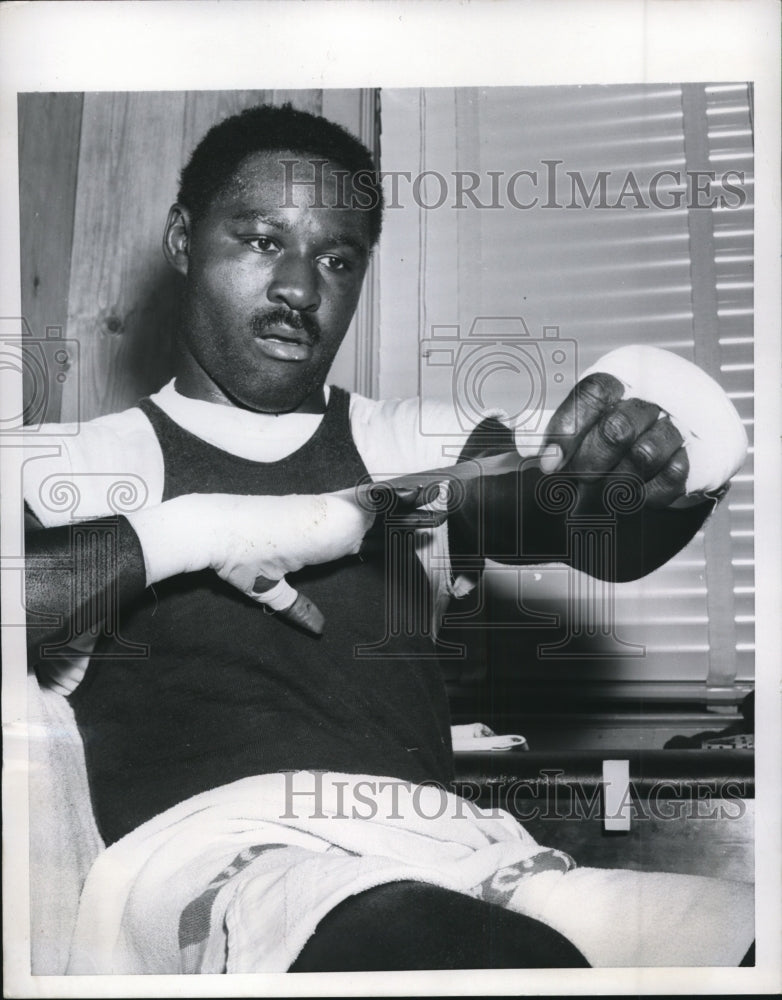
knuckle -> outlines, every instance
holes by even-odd
[[[582,379],[578,384],[576,390],[581,407],[601,409],[618,401],[623,393],[623,385],[614,376],[604,373],[596,372]]]
[[[666,436],[667,441],[677,448],[682,447],[684,440],[680,431],[669,417],[666,416],[662,421],[663,425],[662,429]]]
[[[660,408],[654,403],[636,397],[632,397],[622,402],[626,407],[637,414],[639,421],[650,422],[656,420],[660,413]]]
[[[622,411],[617,409],[608,414],[600,421],[599,430],[602,437],[609,445],[624,445],[630,443],[634,436],[634,427],[631,421]]]
[[[672,457],[663,472],[664,479],[669,483],[677,485],[685,483],[689,470],[689,463],[685,452],[681,451]]]
[[[607,373],[597,371],[587,376],[578,383],[579,389],[582,393],[587,393],[603,401],[609,399],[613,401],[620,399],[624,391],[624,386],[616,377]]]
[[[633,463],[639,468],[645,471],[653,468],[659,463],[660,458],[652,442],[645,440],[634,442],[630,450],[630,456]]]
[[[591,405],[593,404],[600,405],[604,404],[604,396],[599,384],[594,381],[595,376],[591,376],[579,384],[578,391],[579,398],[582,404]]]

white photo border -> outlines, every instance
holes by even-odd
[[[762,541],[756,551],[758,733],[756,858],[757,966],[753,969],[530,970],[485,972],[237,976],[225,977],[32,977],[29,973],[26,786],[24,738],[23,629],[17,562],[13,558],[21,532],[21,504],[12,491],[19,449],[0,447],[2,490],[4,706],[4,973],[7,997],[437,995],[774,993],[782,987],[780,805],[781,794],[780,629],[780,364],[779,5],[777,0],[483,0],[456,4],[440,0],[337,0],[120,3],[89,2],[7,4],[0,7],[0,150],[2,161],[0,316],[21,316],[16,108],[17,93],[29,91],[149,90],[512,85],[718,81],[754,81],[756,135],[756,528]],[[12,372],[1,371],[3,412],[20,412],[21,384]]]

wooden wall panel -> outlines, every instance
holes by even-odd
[[[63,419],[85,419],[124,408],[149,389],[160,384],[170,371],[170,345],[174,318],[175,288],[160,248],[163,224],[174,193],[182,139],[184,94],[133,94],[85,94],[80,150],[69,303],[69,334],[80,342],[78,390],[63,393]]]
[[[46,342],[47,328],[61,328],[64,334],[67,324],[67,308],[82,106],[82,95],[69,93],[32,93],[18,95],[19,136],[21,295],[23,315],[34,338],[43,342],[41,348],[49,378],[46,387],[24,383],[26,419],[31,422],[60,420],[62,380],[73,378],[72,360],[55,360],[56,341]]]
[[[225,118],[256,104],[266,103],[270,101],[271,92],[264,90],[252,90],[250,91],[193,91],[185,93],[184,123],[180,161],[180,167],[186,163],[198,142],[212,126]]]
[[[322,90],[261,90],[124,93],[88,93],[83,98],[68,299],[68,336],[79,341],[79,357],[63,390],[61,420],[87,419],[131,406],[141,396],[157,389],[171,377],[173,368],[173,342],[177,321],[177,282],[164,261],[160,245],[168,207],[175,200],[179,171],[199,140],[212,124],[250,105],[266,102],[278,104],[290,101],[294,106],[320,114],[325,104]],[[328,97],[329,114],[356,133],[366,129],[357,92],[340,91]],[[348,388],[355,387],[355,332],[348,338],[335,369],[345,376],[337,379]]]
[[[193,91],[185,93],[184,125],[181,158],[182,166],[188,160],[196,145],[212,125],[251,106],[264,103],[280,105],[288,101],[296,108],[320,114],[322,109],[322,90],[249,90],[245,91]]]
[[[281,105],[287,102],[291,103],[294,107],[315,114],[322,114],[323,100],[324,91],[317,89],[299,89],[293,90],[275,89],[268,92],[270,104]]]

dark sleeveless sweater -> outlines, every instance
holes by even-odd
[[[404,629],[387,629],[388,597],[383,553],[373,557],[360,554],[289,576],[327,616],[326,631],[318,639],[302,632],[246,598],[211,571],[183,574],[150,587],[139,601],[121,612],[120,639],[106,635],[99,641],[85,677],[70,699],[84,740],[93,806],[102,836],[110,843],[165,809],[194,794],[249,775],[285,770],[318,769],[392,776],[413,782],[452,780],[452,761],[447,698],[431,640],[425,635],[430,613],[425,572],[413,556],[403,578],[421,596]],[[332,388],[329,404],[317,431],[298,451],[280,461],[262,464],[227,454],[178,426],[149,399],[140,403],[160,442],[165,466],[164,500],[194,492],[272,495],[330,492],[352,486],[368,473],[350,435],[348,393]],[[121,639],[148,644],[148,658],[128,657]],[[357,657],[355,647],[382,641],[382,656]]]

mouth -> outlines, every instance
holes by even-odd
[[[267,357],[275,360],[295,362],[308,361],[312,356],[314,344],[306,331],[292,328],[284,325],[275,325],[267,328],[261,333],[254,337],[255,342],[261,352]]]

